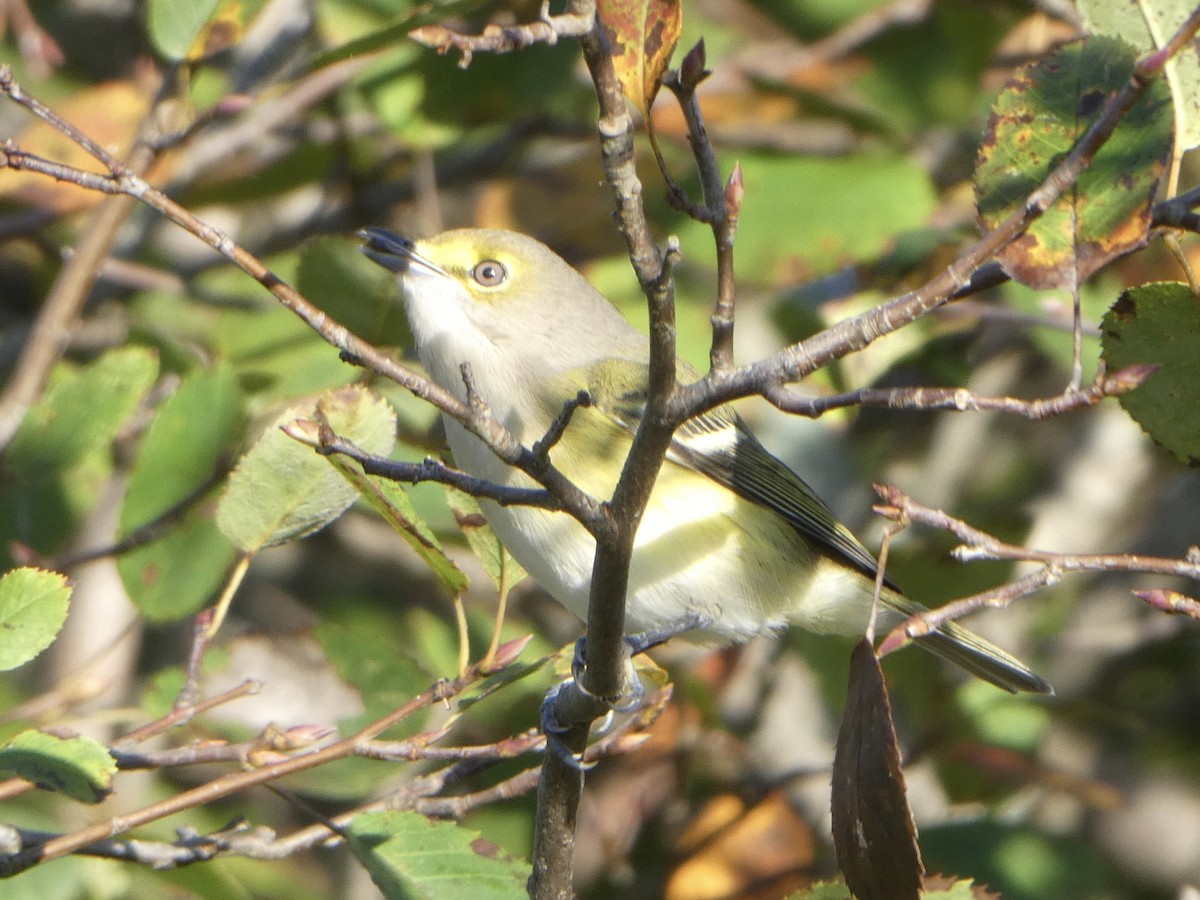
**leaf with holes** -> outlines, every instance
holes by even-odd
[[[1172,112],[1169,88],[1156,81],[1132,108],[1077,181],[1022,235],[997,256],[1010,276],[1038,289],[1072,288],[1116,257],[1141,247],[1147,240],[1151,206],[1172,142]],[[1098,117],[1108,98],[1128,81],[1137,59],[1134,50],[1120,41],[1109,38],[1091,38],[1064,46],[1014,75],[996,101],[974,172],[980,228],[988,231],[1020,208]]]

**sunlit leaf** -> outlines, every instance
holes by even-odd
[[[1169,89],[1157,81],[1133,107],[1075,184],[1020,237],[998,255],[1008,274],[1033,288],[1073,287],[1116,257],[1144,245],[1148,237],[1151,206],[1172,142],[1172,115]],[[996,103],[978,158],[975,180],[977,205],[982,228],[991,229],[1020,207],[1096,119],[1110,95],[1124,86],[1133,70],[1137,55],[1128,45],[1110,38],[1094,38],[1069,44],[1021,70],[1009,82]]]
[[[1141,52],[1161,49],[1195,9],[1195,0],[1139,0],[1135,2],[1114,2],[1110,0],[1079,0],[1079,9],[1089,30],[1093,33],[1119,38]],[[1200,56],[1196,52],[1186,48],[1167,64],[1166,79],[1171,89],[1179,134],[1179,151],[1200,146]]]
[[[29,568],[18,568],[5,573],[0,579],[0,670],[12,669],[34,658],[51,643],[61,628],[66,618],[71,590],[64,576],[58,573]]]
[[[26,731],[18,735],[0,751],[0,768],[29,781],[46,790],[58,792],[85,803],[99,803],[111,792],[113,775],[117,772],[116,763],[104,747],[95,740],[85,737],[62,738],[38,731]]]
[[[526,898],[527,867],[523,864],[502,858],[495,847],[483,841],[478,833],[452,822],[432,821],[415,812],[396,811],[363,814],[355,818],[345,831],[350,848],[367,869],[376,885],[388,899],[409,898],[428,900],[458,900],[465,897],[486,897],[495,900]]]
[[[597,16],[607,34],[617,75],[627,98],[647,117],[682,29],[682,0],[598,0]]]
[[[223,533],[242,549],[251,552],[312,533],[333,521],[354,502],[358,492],[321,456],[279,429],[299,419],[324,419],[334,431],[371,453],[389,455],[395,440],[395,424],[390,405],[361,387],[353,386],[324,392],[316,401],[291,407],[277,418],[239,462],[231,476],[218,508],[217,523]]]
[[[453,489],[447,488],[447,497],[457,523],[472,550],[498,588],[502,585],[510,589],[527,577],[527,573],[503,546],[487,522],[475,497]]]

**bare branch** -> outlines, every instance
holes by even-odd
[[[1035,572],[999,587],[944,604],[936,609],[917,613],[894,628],[880,644],[876,655],[881,658],[903,647],[912,639],[927,635],[946,623],[986,608],[1004,609],[1015,600],[1058,582],[1062,576],[1062,571],[1052,565],[1046,565]]]
[[[459,67],[468,68],[475,52],[510,53],[538,43],[555,45],[561,37],[580,37],[590,32],[594,26],[594,10],[570,11],[560,15],[551,15],[549,0],[543,1],[537,22],[504,26],[489,23],[479,35],[465,35],[439,24],[423,26],[409,32],[409,38],[444,55],[452,50],[460,54]]]
[[[300,754],[247,771],[231,773],[138,810],[33,844],[23,844],[0,857],[0,877],[9,877],[47,860],[76,852],[101,840],[125,833],[142,825],[260,784],[268,783],[286,775],[313,768],[356,753],[369,741],[417,712],[455,696],[486,675],[476,666],[454,679],[440,681],[386,716],[368,725],[355,734],[317,750]]]
[[[1153,374],[1157,367],[1149,365],[1134,365],[1109,376],[1101,367],[1091,385],[1084,388],[1067,388],[1059,396],[1029,400],[1010,397],[983,397],[965,388],[925,387],[882,389],[865,388],[841,394],[814,398],[802,397],[778,385],[770,385],[762,392],[765,398],[782,411],[815,418],[832,409],[858,405],[925,411],[945,409],[961,411],[993,411],[1011,414],[1034,420],[1039,420],[1095,405],[1107,398],[1119,396],[1135,389]]]
[[[917,522],[948,531],[965,543],[953,552],[959,561],[972,561],[984,559],[1041,562],[1055,565],[1063,571],[1122,571],[1181,576],[1200,581],[1200,558],[1171,559],[1131,554],[1067,554],[1021,547],[1004,542],[941,511],[923,506],[893,485],[876,485],[875,489],[886,505],[875,508],[887,518]]]
[[[885,503],[875,510],[895,522],[917,522],[950,532],[964,542],[952,552],[958,561],[1005,560],[1042,563],[1040,569],[1006,585],[948,603],[936,609],[914,615],[895,628],[880,645],[879,656],[894,651],[911,639],[930,633],[942,624],[983,608],[1004,608],[1016,599],[1059,581],[1067,573],[1089,571],[1116,571],[1178,576],[1200,581],[1200,555],[1190,551],[1186,559],[1172,559],[1129,554],[1074,554],[1046,551],[1012,545],[939,510],[924,506],[893,485],[876,485],[875,489]],[[1134,592],[1140,599],[1167,611],[1191,614],[1190,598],[1167,591]]]
[[[673,92],[683,111],[688,130],[689,141],[699,174],[704,202],[702,207],[696,207],[668,177],[669,199],[675,207],[710,225],[715,239],[717,264],[717,299],[711,319],[713,334],[710,356],[711,377],[720,378],[733,369],[734,302],[736,293],[733,249],[744,193],[744,183],[740,164],[736,164],[727,182],[723,183],[714,149],[709,137],[695,91],[710,73],[706,68],[705,47],[701,39],[685,57],[678,72],[668,72],[663,82]]]
[[[435,482],[450,486],[472,495],[492,500],[502,505],[523,505],[561,511],[564,507],[561,501],[548,491],[543,489],[514,487],[492,483],[456,469],[433,457],[427,457],[419,463],[399,461],[367,452],[352,442],[336,434],[327,426],[304,420],[300,420],[282,428],[286,434],[312,447],[324,455],[342,455],[359,463],[365,473],[395,481],[412,484]]]

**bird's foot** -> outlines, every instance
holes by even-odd
[[[576,642],[571,665],[572,677],[551,689],[547,694],[541,709],[541,726],[547,738],[547,749],[573,768],[583,772],[596,764],[585,760],[582,754],[571,750],[562,739],[572,728],[560,721],[555,711],[561,693],[569,686],[587,700],[608,707],[597,729],[601,734],[610,727],[615,713],[633,713],[644,707],[646,690],[630,658],[661,645],[672,638],[690,631],[707,628],[712,622],[707,616],[693,612],[678,620],[624,637],[628,654],[627,663],[626,689],[622,696],[614,700],[593,695],[585,687],[584,673],[587,665],[587,637],[582,637]]]

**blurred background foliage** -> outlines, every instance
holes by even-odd
[[[205,220],[221,226],[340,322],[371,341],[406,353],[407,331],[389,279],[357,254],[353,231],[371,223],[418,235],[465,225],[518,229],[544,240],[580,268],[637,323],[646,319],[599,166],[591,89],[573,41],[504,56],[477,55],[468,68],[402,38],[411,27],[441,20],[467,28],[536,19],[536,2],[329,0],[181,3],[164,0],[40,0],[28,22],[11,2],[0,56],[26,88],[108,148],[126,147],[151,107],[159,132],[191,131],[156,157],[148,178]],[[32,561],[65,568],[77,586],[67,627],[47,655],[0,682],[5,737],[36,723],[108,739],[169,708],[181,683],[194,614],[219,594],[236,549],[213,521],[226,471],[283,408],[328,389],[366,382],[397,410],[396,458],[418,460],[443,446],[434,411],[393,385],[365,377],[242,273],[146,208],[125,216],[49,385],[2,463],[0,534],[4,568]],[[1014,0],[695,0],[684,5],[683,49],[703,37],[712,74],[699,95],[724,173],[740,160],[747,189],[737,244],[739,360],[750,360],[924,282],[977,233],[971,175],[992,102],[1011,71],[1079,31],[1071,4]],[[1178,583],[1123,576],[1077,577],[972,625],[1035,665],[1058,689],[1051,701],[1010,698],[913,651],[886,661],[923,852],[930,870],[974,878],[1009,898],[1167,898],[1200,881],[1200,634],[1195,623],[1142,608],[1129,590]],[[848,644],[798,633],[710,655],[672,646],[660,655],[677,684],[675,699],[642,748],[607,761],[591,777],[581,813],[578,885],[586,897],[775,897],[835,871],[828,839],[828,771],[846,679]],[[1010,541],[1062,552],[1134,552],[1178,557],[1199,540],[1200,478],[1147,438],[1114,402],[1040,423],[996,414],[861,409],[797,421],[750,401],[742,411],[767,442],[875,546],[869,482],[884,481]],[[269,723],[363,725],[458,668],[453,605],[442,580],[362,503],[327,529],[257,555],[206,665],[206,695],[257,676],[264,691],[172,732],[171,743],[248,737]],[[984,395],[1051,396],[1071,374],[1071,294],[1006,285],[954,304],[810,378],[800,389],[816,393],[870,386],[963,385]],[[54,861],[3,886],[9,897],[372,897],[375,890],[345,850],[322,850],[272,863],[230,858],[165,873],[83,857]],[[10,372],[67,251],[87,229],[100,196],[39,177],[0,171],[0,367]],[[644,142],[640,170],[656,233],[680,236],[680,353],[704,367],[715,271],[709,231],[672,210]],[[1020,571],[1003,563],[954,563],[948,536],[911,528],[892,546],[893,577],[930,606],[995,585]],[[1098,364],[1100,318],[1126,285],[1183,278],[1165,248],[1157,243],[1100,271],[1082,289],[1085,380]],[[463,541],[441,487],[412,487],[413,506],[472,580],[465,598],[474,659],[486,645],[497,591]],[[350,759],[286,784],[326,816],[425,769]],[[534,726],[549,670],[510,685],[457,723],[456,743],[487,743]],[[256,790],[139,831],[169,841],[175,827],[215,830],[236,816],[286,832],[312,823],[313,813]],[[516,588],[504,635],[537,634],[530,659],[576,638],[579,624],[528,582]],[[533,800],[527,796],[480,808],[466,822],[507,855],[528,858]],[[92,818],[158,799],[207,776],[187,770],[120,776],[118,792]],[[26,150],[71,163],[78,151],[10,103],[0,105],[0,133]],[[80,823],[80,810],[49,795],[6,800],[2,820],[58,832]],[[696,193],[681,112],[665,94],[651,111],[674,178]],[[109,546],[198,490],[203,493],[157,540],[128,553],[72,564],[82,551]],[[528,757],[464,780],[458,790],[478,790],[537,761]],[[1185,159],[1182,184],[1195,183],[1196,162]],[[437,725],[433,708],[407,732]]]

